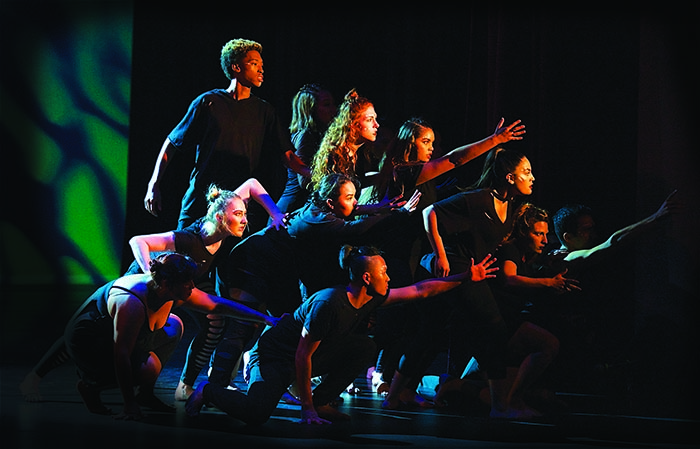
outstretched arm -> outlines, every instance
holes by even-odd
[[[511,260],[505,260],[502,265],[502,274],[505,281],[505,285],[512,288],[533,289],[542,288],[550,289],[557,293],[562,293],[566,291],[577,290],[581,290],[577,279],[565,278],[566,270],[552,277],[535,278],[518,274],[517,269],[517,265]]]
[[[603,256],[612,250],[636,238],[650,229],[664,219],[677,212],[682,206],[675,196],[678,190],[673,190],[655,213],[639,221],[621,229],[615,232],[604,242],[590,249],[585,249],[573,251],[566,256],[564,260],[570,262],[584,260],[589,260]]]
[[[209,294],[195,287],[191,294],[182,306],[208,313],[233,317],[241,320],[262,323],[271,326],[275,326],[279,319],[260,312],[237,302]]]
[[[383,306],[409,301],[428,298],[448,291],[458,286],[464,281],[478,282],[490,278],[494,278],[498,267],[491,267],[495,260],[489,253],[480,263],[475,265],[473,259],[471,269],[462,273],[455,274],[447,277],[430,279],[419,282],[411,285],[390,290],[388,298],[384,302]]]
[[[458,147],[441,157],[431,160],[424,164],[416,184],[419,185],[427,181],[435,178],[454,168],[462,165],[478,157],[489,150],[499,145],[512,140],[521,140],[522,136],[525,132],[525,126],[518,120],[509,125],[504,127],[504,120],[502,117],[493,134],[490,136],[477,142]]]

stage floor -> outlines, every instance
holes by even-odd
[[[452,408],[385,411],[380,408],[381,397],[371,390],[370,382],[362,376],[356,383],[363,391],[355,395],[343,393],[339,409],[351,415],[352,421],[322,426],[299,425],[299,407],[280,403],[274,416],[261,427],[249,427],[213,408],[204,408],[198,417],[190,418],[184,414],[184,403],[178,402],[174,414],[147,411],[142,421],[118,421],[109,417],[90,414],[82,403],[75,389],[76,376],[72,364],[68,363],[48,375],[41,386],[44,401],[39,403],[25,403],[17,387],[30,366],[2,367],[1,415],[3,448],[156,448],[231,447],[309,447],[421,448],[425,447],[544,448],[625,448],[698,447],[698,421],[591,412],[591,405],[605,398],[575,397],[560,393],[561,399],[568,399],[571,411],[532,422],[490,420],[479,404]],[[179,366],[168,365],[157,384],[157,395],[171,404],[174,390],[180,372]],[[121,403],[117,390],[103,394],[104,403],[118,411]]]
[[[186,417],[183,402],[176,403],[176,413],[167,414],[148,411],[142,421],[119,421],[107,416],[93,415],[84,406],[75,388],[77,378],[73,364],[69,362],[47,375],[40,386],[44,402],[34,403],[25,402],[18,387],[22,379],[52,342],[69,315],[67,310],[56,310],[52,320],[46,319],[47,311],[40,308],[33,316],[37,318],[33,323],[15,319],[32,311],[13,310],[13,302],[8,302],[8,314],[3,315],[2,337],[3,356],[0,368],[0,424],[2,449],[85,448],[170,448],[324,447],[403,448],[445,447],[513,448],[691,448],[700,447],[697,414],[673,416],[630,411],[618,406],[613,397],[564,390],[557,392],[557,396],[569,405],[568,411],[532,421],[491,420],[485,407],[477,399],[444,408],[385,411],[380,408],[382,398],[372,390],[369,380],[363,375],[355,381],[362,391],[355,395],[343,393],[339,409],[351,415],[351,421],[323,426],[299,425],[299,407],[280,403],[273,417],[263,426],[249,427],[214,408],[204,408],[197,418]],[[186,325],[185,337],[159,378],[156,394],[165,401],[171,403],[194,326]],[[122,405],[118,390],[103,393],[104,403],[116,410]],[[437,376],[428,376],[422,391],[429,396]],[[36,303],[22,297],[25,308]],[[245,386],[240,376],[234,380],[239,386]],[[76,297],[84,297],[85,292],[77,292]],[[41,335],[35,332],[39,328],[44,329]]]

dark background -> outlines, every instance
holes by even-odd
[[[291,98],[301,85],[314,81],[329,87],[338,102],[351,87],[374,102],[383,131],[395,130],[405,119],[419,114],[435,126],[442,151],[489,136],[502,116],[507,123],[520,118],[527,127],[526,139],[509,144],[528,155],[536,178],[532,202],[553,212],[566,202],[582,202],[594,208],[602,236],[653,213],[674,188],[687,205],[684,212],[614,261],[605,282],[611,300],[603,313],[615,347],[624,347],[636,357],[630,395],[635,409],[643,413],[697,415],[690,408],[698,394],[694,382],[698,357],[696,319],[698,227],[695,132],[698,100],[697,29],[689,13],[633,8],[620,13],[519,7],[451,7],[435,4],[390,9],[358,4],[352,12],[333,7],[331,12],[312,12],[310,8],[281,10],[268,5],[246,5],[200,2],[184,5],[138,2],[134,3],[126,209],[114,240],[123,240],[122,265],[131,261],[126,243],[133,234],[173,230],[191,161],[175,158],[165,177],[165,212],[156,219],[143,209],[143,197],[160,147],[196,95],[213,88],[225,88],[229,85],[218,63],[222,44],[239,36],[262,43],[266,82],[254,93],[275,105],[284,123],[289,122]],[[9,163],[3,170],[8,207],[4,216],[27,216],[29,233],[40,234],[43,229],[30,202],[20,200],[21,176],[16,184]],[[456,171],[462,185],[472,183],[481,169],[482,157]],[[40,25],[60,28],[48,11]],[[12,71],[17,61],[4,62],[3,71]],[[11,31],[4,31],[5,45],[12,46]],[[42,236],[50,248],[53,235]],[[36,20],[32,14],[22,14],[23,20]],[[57,289],[67,287],[59,277]]]
[[[266,82],[255,93],[275,105],[286,123],[289,119],[291,98],[303,83],[318,82],[330,88],[338,102],[351,87],[374,102],[382,128],[392,131],[410,116],[423,116],[437,129],[442,151],[489,136],[501,116],[509,123],[520,118],[527,127],[526,139],[511,144],[530,158],[536,179],[532,202],[553,212],[566,202],[582,202],[594,208],[602,236],[653,213],[674,188],[687,204],[684,215],[652,234],[613,262],[604,280],[606,296],[601,314],[613,353],[635,358],[633,380],[619,388],[630,389],[633,405],[647,413],[673,413],[688,405],[697,357],[695,286],[697,238],[696,183],[690,161],[696,147],[693,137],[698,71],[690,56],[699,36],[685,15],[637,10],[621,12],[557,11],[519,7],[404,8],[367,14],[331,14],[302,11],[266,15],[263,10],[244,14],[208,9],[183,15],[175,11],[145,10],[135,5],[128,204],[126,225],[127,235],[173,228],[190,161],[179,161],[168,171],[168,213],[156,220],[147,214],[141,204],[156,156],[165,136],[183,115],[189,102],[202,91],[229,85],[218,64],[220,48],[231,38],[245,37],[262,43]],[[463,186],[475,180],[481,168],[483,156],[456,171]]]

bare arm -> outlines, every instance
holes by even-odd
[[[203,312],[233,317],[241,320],[262,323],[271,326],[275,326],[279,319],[260,312],[237,302],[209,294],[195,287],[192,293],[182,305]]]
[[[272,220],[272,226],[278,229],[285,226],[283,220],[285,215],[281,212],[269,194],[259,181],[254,178],[249,178],[234,191],[247,203],[251,197],[265,209]]]
[[[157,217],[161,209],[161,198],[160,183],[170,161],[175,147],[168,138],[166,138],[157,157],[153,173],[149,182],[145,198],[144,199],[144,206],[148,212]]]
[[[132,356],[137,338],[146,319],[142,302],[134,296],[120,297],[112,307],[114,330],[114,366],[116,377],[124,402],[123,411],[115,417],[119,419],[138,419],[141,415],[140,408],[135,398],[134,392],[135,380],[133,376]]]
[[[423,210],[424,227],[433,252],[436,256],[434,271],[433,275],[439,277],[444,277],[449,275],[450,268],[443,242],[438,229],[437,215],[432,204]]]
[[[285,166],[289,168],[296,173],[308,179],[311,179],[311,171],[308,165],[305,164],[294,151],[288,150],[283,154],[283,159]]]
[[[551,289],[557,292],[562,292],[572,290],[580,290],[579,284],[577,280],[564,277],[566,270],[552,277],[538,278],[519,275],[517,271],[517,266],[512,260],[505,260],[502,265],[502,271],[506,286],[513,288],[525,288],[523,289],[544,288]]]
[[[320,340],[314,341],[311,339],[307,329],[303,327],[295,355],[295,361],[296,383],[301,403],[301,422],[309,424],[326,424],[330,422],[319,417],[313,404],[311,384],[312,362],[312,356],[320,344]]]
[[[389,296],[382,306],[386,306],[402,302],[423,299],[446,292],[456,287],[465,281],[479,282],[489,278],[494,278],[498,267],[490,267],[496,260],[489,254],[480,263],[475,265],[473,259],[471,269],[467,271],[446,277],[425,280],[411,285],[390,290]]]
[[[655,213],[635,223],[621,229],[615,232],[604,242],[590,249],[586,249],[573,251],[566,256],[565,262],[569,262],[596,259],[603,256],[614,249],[646,232],[663,219],[678,211],[682,206],[675,197],[677,191],[673,190]]]
[[[134,236],[128,241],[136,261],[141,269],[143,273],[149,273],[152,252],[175,251],[174,233],[172,231],[168,232],[155,234]]]
[[[477,142],[458,147],[443,156],[429,161],[425,163],[417,180],[417,186],[437,177],[478,157],[489,150],[503,143],[513,140],[521,140],[522,136],[525,132],[525,126],[520,124],[520,119],[506,127],[502,127],[505,119],[501,118],[493,134],[490,136]]]

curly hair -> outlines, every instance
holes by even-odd
[[[234,76],[231,66],[240,62],[241,59],[250,51],[257,51],[262,54],[262,45],[254,41],[240,38],[228,41],[222,48],[220,60],[222,69],[229,80],[233,80]]]
[[[368,99],[358,95],[355,89],[352,89],[345,97],[343,102],[339,108],[338,113],[329,126],[323,138],[319,149],[314,156],[311,167],[312,175],[310,185],[313,189],[326,174],[334,172],[345,173],[354,177],[355,171],[356,154],[349,155],[347,145],[358,140],[360,132],[360,120],[365,110],[373,105]]]

